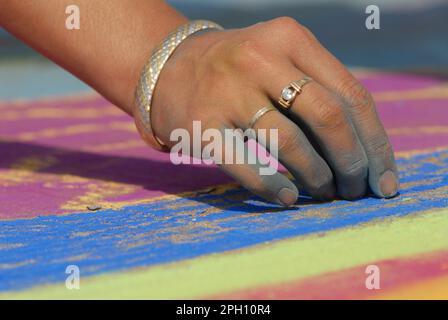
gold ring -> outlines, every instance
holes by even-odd
[[[313,80],[311,77],[306,76],[303,79],[296,81],[291,82],[288,86],[283,89],[280,98],[278,102],[285,110],[289,110],[291,107],[296,97],[302,93],[303,89],[304,86],[308,83]]]
[[[256,112],[249,123],[248,127],[249,129],[253,129],[253,127],[258,120],[267,113],[271,111],[276,111],[276,109],[275,108],[271,106],[267,106],[260,109]]]

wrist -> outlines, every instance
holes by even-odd
[[[136,122],[137,127],[143,139],[154,148],[167,151],[167,147],[156,135],[152,126],[152,111],[153,99],[159,89],[159,78],[167,63],[172,65],[177,59],[172,55],[182,56],[185,51],[187,51],[191,54],[189,50],[185,50],[182,45],[193,42],[191,39],[199,39],[197,33],[206,29],[214,29],[219,30],[223,28],[213,22],[202,20],[196,20],[183,25],[178,28],[168,35],[158,47],[154,51],[149,59],[142,69],[136,90],[133,114]],[[203,46],[207,46],[207,42],[201,42],[201,45],[195,42],[195,52],[200,51]],[[193,56],[187,56],[187,61],[189,57],[193,58]]]
[[[163,40],[168,34],[180,26],[188,22],[188,19],[176,12],[168,19],[164,19],[163,22],[158,24],[157,28],[148,28],[148,31],[141,32],[134,40],[136,44],[132,50],[132,57],[126,61],[126,62],[120,70],[121,74],[125,74],[127,75],[122,88],[124,95],[122,98],[122,105],[118,106],[134,117],[135,113],[134,106],[135,89],[140,77],[143,66],[145,65],[149,57],[154,50]]]

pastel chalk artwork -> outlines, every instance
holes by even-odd
[[[173,166],[169,161],[169,155],[150,150],[139,139],[130,119],[97,95],[2,102],[0,125],[0,230],[0,298],[11,298],[229,298],[417,298],[425,292],[434,298],[448,298],[448,210],[448,83],[435,77],[355,70],[356,75],[373,92],[378,108],[396,151],[402,184],[399,197],[389,200],[368,197],[359,201],[336,201],[329,203],[315,203],[304,197],[292,208],[281,212],[277,206],[263,202],[236,185],[218,171],[206,166]],[[64,269],[71,264],[79,266],[82,278],[82,290],[66,290]],[[364,285],[367,265],[377,265],[381,271],[381,290],[367,290]],[[108,290],[111,285],[118,290]]]
[[[183,317],[208,317],[221,312],[234,316],[240,307],[247,314],[275,314],[274,300],[321,300],[448,299],[448,54],[448,3],[438,0],[383,0],[369,1],[242,0],[98,1],[78,0],[72,6],[60,1],[0,1],[0,300],[31,299],[152,299],[155,307],[148,314],[166,306],[158,300],[176,300],[172,312]],[[314,103],[302,103],[309,89],[322,87],[315,96],[328,92],[336,107],[355,106],[356,95],[368,100],[354,79],[328,55],[319,50],[317,39],[362,83],[374,99],[379,116],[395,151],[400,185],[398,196],[394,174],[392,193],[375,188],[375,176],[396,170],[380,125],[364,136],[355,126],[371,129],[377,121],[375,113],[351,123],[358,139],[379,142],[375,151],[391,161],[380,171],[369,156],[370,193],[360,199],[341,196],[333,201],[316,201],[300,188],[298,202],[285,208],[256,196],[216,167],[180,153],[163,153],[148,147],[149,142],[167,142],[166,137],[177,128],[192,134],[192,146],[196,132],[185,123],[215,104],[220,106],[213,115],[220,120],[243,118],[239,126],[252,128],[279,110],[304,132],[305,139],[291,146],[314,144],[291,155],[292,162],[314,165],[320,161],[299,161],[301,151],[318,151],[329,164],[327,172],[336,179],[338,168],[323,151],[324,143],[310,139],[301,111]],[[355,147],[330,129],[320,136],[337,150],[335,161],[353,155]],[[158,99],[165,108],[159,119],[146,111],[154,107],[147,101],[157,101],[155,79],[163,76],[169,88]],[[281,196],[285,183],[273,193],[285,206],[294,203],[297,193]],[[233,31],[208,33],[203,27],[212,21]],[[263,80],[272,86],[279,80],[273,93],[253,91]],[[210,65],[220,70],[228,64],[242,65],[207,78]],[[251,304],[241,301],[216,309],[210,305],[232,300],[262,300]],[[239,91],[265,97],[262,107],[252,95],[247,103]],[[182,104],[201,92],[207,103]],[[355,187],[361,179],[340,180],[338,185]],[[193,30],[202,30],[193,41],[182,42]],[[216,46],[214,53],[203,48],[224,41],[229,47]],[[135,110],[145,110],[142,124],[138,120]],[[150,119],[157,119],[166,126],[155,127]],[[281,110],[275,107],[281,97],[285,103]],[[330,116],[325,124],[330,127],[336,117]],[[350,93],[345,98],[343,82]],[[273,125],[282,129],[285,121]],[[303,309],[293,307],[299,316]],[[325,175],[323,170],[312,181]],[[143,127],[148,135],[138,133]]]

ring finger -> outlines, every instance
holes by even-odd
[[[258,141],[272,153],[272,147],[277,146],[278,160],[294,177],[299,185],[307,191],[313,198],[326,200],[334,198],[335,194],[335,188],[333,176],[331,171],[324,159],[319,155],[308,140],[306,136],[295,123],[277,111],[264,114],[256,120],[252,127],[256,132],[263,128],[267,132],[265,141]],[[253,98],[245,105],[250,105],[254,107],[238,108],[238,114],[234,118],[234,125],[239,128],[248,129],[249,125],[258,111],[264,107],[273,107],[269,99],[260,95],[260,93],[254,93],[248,94]],[[273,129],[277,129],[277,141],[271,141],[271,136],[268,131]]]

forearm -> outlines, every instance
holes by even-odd
[[[131,115],[134,90],[141,69],[152,51],[170,31],[188,20],[162,0],[57,0],[0,0],[0,25],[38,51],[72,73],[91,86],[120,108]],[[75,4],[80,8],[81,25],[79,30],[67,30],[65,26],[67,16],[65,12],[66,6]]]

